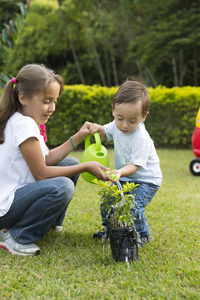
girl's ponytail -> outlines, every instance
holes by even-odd
[[[15,85],[17,84],[17,79],[13,80],[11,78],[6,84],[2,92],[0,99],[0,144],[3,144],[5,139],[4,132],[5,127],[8,120],[19,108],[20,107],[20,103],[19,103]]]

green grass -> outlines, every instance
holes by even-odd
[[[99,212],[99,197],[97,193],[97,186],[87,183],[80,176],[74,198],[70,205],[64,224],[64,231],[60,233],[48,233],[43,240],[37,243],[41,248],[41,255],[37,257],[23,257],[13,256],[6,251],[0,250],[0,299],[103,299],[168,299],[200,299],[200,178],[190,175],[189,164],[194,157],[191,150],[158,150],[164,179],[160,189],[150,205],[146,208],[146,214],[150,228],[152,240],[150,245],[139,250],[139,262],[133,262],[128,269],[126,263],[115,263],[112,257],[108,240],[104,242],[93,240],[93,233],[102,227]],[[111,166],[114,167],[113,150],[109,151]],[[81,153],[77,152],[71,154],[80,159]]]

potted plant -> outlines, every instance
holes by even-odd
[[[101,207],[102,211],[106,210],[107,216],[109,216],[109,236],[112,254],[112,255],[116,262],[124,261],[128,260],[129,261],[138,260],[138,256],[137,235],[136,231],[134,227],[134,217],[130,211],[135,208],[134,196],[132,192],[137,186],[136,184],[128,182],[121,187],[119,181],[115,184],[110,185],[109,182],[100,181],[95,178],[94,183],[100,187],[99,193],[101,202]]]

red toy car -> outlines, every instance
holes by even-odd
[[[195,129],[192,136],[192,140],[193,152],[196,157],[196,158],[191,161],[190,166],[190,170],[192,174],[196,176],[200,176],[200,110],[199,108],[196,119],[196,124]]]

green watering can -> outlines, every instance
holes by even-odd
[[[109,167],[109,159],[107,149],[103,146],[101,144],[101,140],[99,134],[98,132],[94,133],[95,143],[90,145],[90,135],[87,136],[85,140],[85,150],[82,155],[81,159],[81,163],[91,161],[96,161],[107,167]],[[85,180],[90,183],[93,183],[93,181],[96,177],[95,176],[88,172],[85,172],[81,174],[84,179]]]

